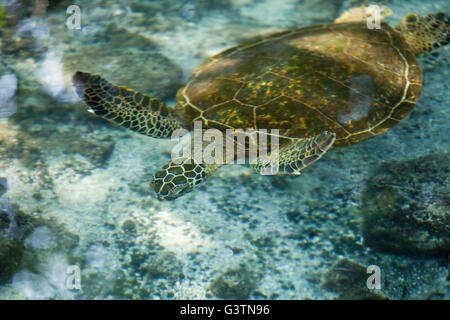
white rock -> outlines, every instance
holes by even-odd
[[[56,245],[55,238],[52,232],[48,227],[44,226],[40,226],[35,229],[32,234],[25,239],[25,245],[30,248],[37,249],[51,249],[55,247]]]
[[[0,119],[4,119],[7,118],[16,112],[17,108],[16,103],[13,98],[17,89],[17,77],[13,74],[8,74],[0,77]]]
[[[55,290],[48,282],[45,278],[39,275],[33,273],[27,270],[21,270],[14,275],[12,283],[13,288],[25,296],[29,299],[34,300],[47,300],[53,298],[55,295]]]
[[[111,265],[113,261],[113,257],[111,253],[104,247],[100,245],[92,245],[88,250],[86,254],[87,262],[88,266],[92,268],[99,269],[109,268]]]

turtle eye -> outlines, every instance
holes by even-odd
[[[405,21],[408,23],[414,23],[418,21],[418,15],[416,14],[410,14],[405,17]]]

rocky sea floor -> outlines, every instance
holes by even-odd
[[[173,103],[175,94],[194,68],[209,56],[256,35],[319,23],[331,22],[347,9],[368,2],[352,0],[280,0],[274,1],[230,0],[142,1],[55,1],[45,10],[33,6],[34,1],[7,1],[13,8],[8,19],[0,8],[0,197],[0,299],[399,299],[450,299],[450,202],[449,191],[450,155],[449,115],[450,87],[449,50],[442,50],[440,62],[425,66],[423,94],[414,112],[404,121],[387,133],[356,145],[331,151],[299,177],[257,175],[250,167],[234,165],[223,167],[205,184],[193,192],[170,202],[159,202],[148,185],[152,174],[168,161],[175,142],[152,139],[116,126],[91,115],[75,96],[70,80],[76,69],[100,74],[112,82],[134,88]],[[449,1],[392,1],[369,2],[388,5],[394,12],[387,20],[395,24],[408,13],[450,12]],[[66,9],[72,3],[81,7],[81,30],[68,30]],[[368,291],[366,267],[374,264],[381,269],[381,289]],[[76,265],[80,269],[81,289],[69,289],[67,267]]]

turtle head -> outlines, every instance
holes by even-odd
[[[396,30],[402,35],[416,56],[419,56],[427,54],[438,48],[446,45],[450,43],[450,17],[447,13],[441,12],[430,14],[424,16],[420,16],[416,14],[409,14],[396,26]]]
[[[173,200],[189,192],[207,178],[212,171],[210,167],[206,164],[196,163],[193,159],[183,158],[178,158],[168,163],[155,173],[149,185],[153,188],[157,195],[158,199],[163,200]]]

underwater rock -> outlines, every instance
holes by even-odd
[[[182,265],[180,261],[176,258],[175,254],[168,252],[157,252],[157,253],[150,255],[146,261],[141,265],[141,269],[148,277],[153,279],[162,278],[173,280],[179,280],[182,276]]]
[[[73,141],[65,148],[64,153],[75,154],[80,154],[88,160],[97,167],[104,167],[112,154],[113,150],[114,150],[115,142],[108,139],[106,139],[99,141],[92,141],[85,139],[81,139],[79,140]]]
[[[35,249],[51,249],[55,247],[56,246],[55,237],[52,231],[46,226],[40,226],[35,229],[25,240],[25,245],[28,247]]]
[[[21,240],[26,230],[26,219],[22,212],[19,211],[14,207],[10,204],[8,199],[0,199],[0,216],[1,222],[0,226],[1,236],[9,238],[16,240]]]
[[[0,211],[0,276],[0,284],[7,283],[18,269],[23,255],[24,247],[22,243],[12,238],[3,235],[5,231],[5,228],[3,228],[6,224],[6,215]]]
[[[4,151],[5,156],[11,158],[18,158],[23,165],[32,168],[41,168],[51,157],[62,159],[67,156],[72,160],[67,164],[79,173],[87,173],[94,168],[101,168],[106,166],[114,150],[116,142],[112,140],[109,136],[99,137],[91,137],[88,135],[82,135],[76,134],[72,131],[68,132],[61,132],[50,126],[41,126],[36,119],[34,122],[29,119],[22,120],[23,113],[19,113],[14,121],[19,123],[21,131],[10,143],[4,143],[0,151]],[[47,123],[59,120],[59,116],[55,114],[42,121]],[[48,176],[46,180],[51,181],[52,177]],[[42,114],[36,110],[35,114]]]
[[[368,277],[371,275],[367,273],[367,267],[347,259],[341,259],[326,273],[325,280],[322,285],[327,290],[338,293],[338,299],[347,300],[383,300],[388,298],[378,291],[369,290],[366,285]]]
[[[9,282],[17,271],[21,269],[28,269],[32,270],[38,262],[46,257],[46,252],[41,251],[46,249],[49,254],[54,250],[66,250],[72,248],[78,244],[79,238],[66,230],[52,220],[48,220],[38,216],[26,214],[13,205],[11,206],[5,201],[0,202],[0,284]]]
[[[2,33],[3,33],[2,41],[0,43],[0,49],[4,55],[3,59],[20,63],[28,59],[38,59],[47,51],[47,47],[38,42],[35,37],[43,37],[48,36],[48,30],[44,28],[46,26],[38,25],[34,20],[20,26],[19,31],[21,36],[17,36],[16,29],[12,28],[5,28]]]
[[[113,50],[120,47],[123,51],[123,48],[132,49],[136,51],[142,51],[144,52],[155,51],[158,49],[158,45],[150,39],[141,35],[129,32],[125,29],[116,27],[113,23],[106,26],[107,32],[95,34],[94,38],[96,42],[102,42],[102,46],[105,46]]]
[[[227,299],[248,299],[253,292],[257,288],[259,275],[257,273],[251,270],[247,267],[242,264],[239,268],[235,269],[231,269],[219,276],[214,280],[210,286],[210,290],[211,290],[213,294],[220,298]]]
[[[104,246],[95,244],[90,247],[86,253],[86,256],[87,264],[90,268],[99,269],[103,269],[108,266],[112,265],[113,256],[112,255],[110,251],[106,248]]]
[[[211,10],[224,10],[221,12],[226,12],[230,10],[232,5],[231,6],[231,1],[227,0],[188,0],[183,4],[179,10],[180,15],[187,20],[194,20],[205,16],[209,14]]]
[[[44,90],[52,96],[52,97],[61,99],[63,101],[69,101],[73,102],[78,101],[71,91],[67,90],[64,80],[64,77],[62,61],[62,53],[58,50],[51,50],[47,52],[44,58],[40,63],[40,67],[37,71],[36,76],[38,80],[41,84]]]
[[[148,23],[154,15],[163,14],[168,15],[175,12],[175,16],[171,18],[176,20],[176,17],[180,16],[189,21],[195,21],[211,13],[212,10],[221,10],[221,14],[226,14],[231,8],[231,0],[194,0],[178,1],[156,0],[151,1],[130,1],[128,3],[133,12],[140,12],[144,13],[147,19],[144,22]]]
[[[84,49],[82,53],[78,54],[68,54],[64,56],[63,61],[66,75],[73,75],[77,69],[97,74],[101,74],[104,78],[113,83],[122,86],[126,86],[158,98],[163,99],[173,97],[180,86],[180,82],[182,74],[182,70],[163,55],[159,53],[129,52],[127,55],[122,52],[115,55],[114,52],[103,51],[98,48],[89,47]]]
[[[0,197],[1,197],[7,192],[8,188],[7,183],[7,179],[3,177],[0,177]]]
[[[382,164],[368,181],[363,197],[361,208],[364,218],[362,229],[364,240],[364,244],[376,250],[384,252],[409,255],[415,257],[433,256],[440,255],[445,256],[450,254],[450,195],[449,191],[450,167],[450,154],[428,155],[407,161]]]
[[[31,11],[29,8],[32,7],[32,0],[15,0],[11,1],[4,1],[0,2],[0,31],[3,31],[2,27],[14,26],[19,22],[21,18],[25,16],[26,13],[28,16]],[[28,6],[28,10],[27,9]]]
[[[12,287],[21,293],[29,299],[34,300],[45,300],[53,298],[55,294],[55,290],[44,277],[31,272],[27,270],[22,270],[14,275]]]
[[[46,13],[46,8],[45,1],[41,0],[37,1],[31,0],[12,0],[4,2],[4,17],[2,17],[2,6],[0,3],[0,31],[2,34],[0,44],[1,52],[6,56],[3,61],[8,60],[9,64],[15,59],[19,64],[29,58],[37,58],[42,56],[48,49],[45,39],[50,37],[49,25],[46,20],[41,19]]]
[[[4,24],[14,25],[18,23],[21,19],[28,18],[32,16],[37,17],[41,17],[45,15],[47,11],[58,10],[66,10],[68,6],[74,3],[70,0],[50,0],[52,1],[44,0],[10,0],[8,1],[4,1],[0,3],[0,27]],[[77,2],[80,4],[80,1]]]
[[[293,223],[297,223],[301,221],[303,215],[302,212],[301,212],[297,210],[291,210],[287,212],[286,211],[286,216],[289,221]]]
[[[305,11],[305,16],[307,16],[312,22],[317,23],[328,23],[330,20],[330,18],[337,18],[339,11],[343,5],[343,1],[339,0],[306,0],[302,9]]]
[[[10,116],[15,113],[17,109],[16,104],[14,98],[17,88],[17,77],[13,74],[8,74],[0,76],[0,119],[6,119]]]
[[[124,233],[132,235],[133,234],[135,234],[137,229],[136,224],[132,219],[126,219],[122,224],[122,226],[121,226]]]
[[[248,19],[252,19],[257,21],[260,23],[265,23],[269,25],[276,25],[283,24],[283,19],[286,23],[290,23],[286,19],[288,12],[292,12],[299,9],[298,4],[292,1],[288,2],[277,2],[268,0],[260,1],[253,3],[243,3],[242,0],[238,1],[234,0],[232,5],[239,10],[240,15]]]
[[[106,33],[106,43],[99,45],[88,45],[77,48],[75,52],[65,54],[62,59],[66,82],[71,83],[72,76],[78,70],[85,71],[96,74],[101,74],[104,78],[113,83],[122,86],[126,86],[158,98],[163,99],[174,97],[181,84],[182,71],[180,67],[175,64],[164,55],[155,51],[156,46],[152,41],[137,34],[130,33],[123,29],[109,28]],[[105,34],[101,34],[102,39]]]
[[[12,216],[13,214],[12,209],[9,205],[6,200],[0,201],[0,284],[8,282],[19,267],[23,255],[24,247],[23,243],[12,234]]]
[[[62,10],[60,9],[66,10],[70,5],[74,4],[74,1],[72,0],[51,0],[53,1],[48,1],[48,4],[47,9],[50,10]]]

